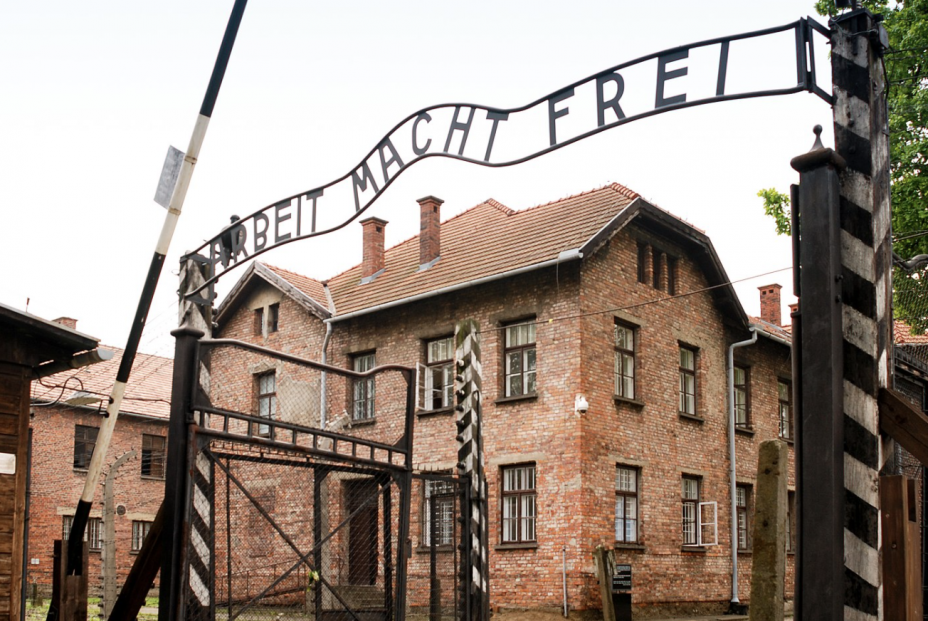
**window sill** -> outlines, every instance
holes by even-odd
[[[681,547],[683,552],[700,553],[704,554],[708,552],[708,548],[704,546],[694,546],[685,545]]]
[[[86,468],[73,468],[73,472],[79,474],[86,474],[90,471]]]
[[[791,438],[786,438],[778,435],[778,439],[783,441],[790,445],[794,445],[795,441],[795,440]]]
[[[698,416],[680,412],[678,412],[678,415],[681,419],[688,420],[700,423],[704,423],[705,419]]]
[[[349,423],[348,427],[350,428],[368,426],[372,425],[376,423],[376,418],[368,418],[370,419],[353,420]]]
[[[752,549],[738,549],[737,552],[739,556],[751,556],[752,554]]]
[[[642,408],[646,405],[643,401],[636,399],[632,399],[618,395],[614,395],[613,397],[615,404],[627,404],[637,408]]]
[[[494,550],[502,551],[505,550],[517,550],[538,549],[538,542],[521,542],[519,543],[510,543],[498,544],[494,546]]]
[[[157,481],[164,481],[166,477],[162,476],[143,475],[145,474],[139,476],[142,480]]]
[[[537,399],[537,393],[528,393],[528,394],[512,396],[508,397],[502,397],[495,400],[493,404],[505,404],[510,403]]]
[[[455,546],[449,545],[440,545],[435,548],[436,552],[444,554],[448,553],[453,552]],[[415,554],[428,554],[431,552],[431,548],[426,545],[420,545],[415,548]]]
[[[454,408],[450,406],[445,408],[430,410],[421,409],[416,411],[416,416],[420,418],[426,418],[434,416],[452,415],[454,412]]]
[[[735,425],[735,432],[745,436],[753,437],[756,433],[754,429],[750,427],[744,427]]]
[[[645,546],[641,544],[619,542],[615,542],[614,547],[615,550],[644,551],[646,550]]]

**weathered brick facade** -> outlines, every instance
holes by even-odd
[[[65,401],[75,396],[79,387],[91,396],[105,399],[105,388],[112,383],[121,353],[117,351],[117,356],[108,362],[53,376],[33,385],[30,428],[32,433],[31,476],[26,573],[28,591],[34,582],[42,593],[51,593],[54,539],[62,539],[65,518],[73,515],[84,485],[87,468],[75,467],[76,427],[100,428],[105,412],[97,402],[82,406],[69,405]],[[130,451],[136,453],[116,471],[114,487],[117,583],[121,586],[136,558],[133,548],[133,522],[153,522],[164,495],[163,459],[157,450],[149,453],[144,468],[149,474],[143,474],[143,434],[158,438],[166,438],[172,360],[140,354],[135,367],[137,383],[129,389],[111,443],[100,484],[94,498],[90,520],[103,518],[103,484],[110,467],[119,457]],[[89,572],[91,593],[98,595],[102,588],[102,550],[91,545]]]
[[[491,200],[441,226],[441,258],[432,269],[469,270],[470,284],[432,295],[415,278],[439,278],[419,269],[421,256],[416,238],[386,252],[384,262],[363,266],[323,284],[267,266],[249,273],[220,308],[218,336],[253,342],[306,358],[322,359],[326,312],[316,312],[281,286],[281,279],[328,310],[331,337],[326,352],[328,363],[350,369],[355,356],[374,352],[377,365],[393,363],[411,366],[427,362],[427,341],[451,335],[456,322],[470,317],[480,324],[483,368],[483,427],[489,488],[491,597],[494,608],[559,607],[562,603],[562,558],[566,552],[568,599],[573,610],[600,607],[591,553],[598,544],[616,547],[616,561],[633,565],[633,602],[643,606],[726,607],[731,595],[731,536],[726,356],[729,344],[747,339],[749,324],[709,243],[700,231],[645,203],[620,185],[608,188],[523,212],[512,212]],[[748,516],[759,443],[779,435],[778,381],[790,382],[789,334],[778,326],[757,320],[758,343],[735,352],[735,365],[747,370],[748,424],[736,433],[737,483],[748,487]],[[558,221],[526,232],[522,244],[549,245],[559,259],[509,276],[479,279],[507,269],[473,274],[472,263],[494,260],[454,254],[464,235],[494,236],[501,247],[518,243],[506,220],[524,212],[528,225],[552,212],[579,220],[612,199],[614,210],[585,235],[559,236]],[[414,462],[421,471],[453,471],[456,461],[454,412],[448,407],[418,412]],[[512,543],[503,531],[502,469],[516,465],[534,466],[535,519],[533,536]],[[505,325],[526,321],[535,324],[535,391],[506,397]],[[717,503],[718,545],[685,546],[681,516],[683,476],[698,479],[700,501]],[[263,372],[243,358],[213,356],[213,394],[239,400],[238,411],[256,411],[256,376]],[[401,432],[401,394],[377,385],[375,418],[351,429],[353,434],[393,442]],[[636,471],[637,528],[632,543],[616,543],[616,467]],[[616,396],[616,323],[633,332],[633,396]],[[681,346],[694,353],[694,404],[691,413],[680,413]],[[351,393],[335,382],[327,386],[326,420],[352,419]],[[278,332],[255,330],[255,312],[279,303]],[[283,385],[290,383],[317,399],[309,378],[279,376],[281,417],[287,419]],[[739,554],[740,601],[750,601],[750,551]],[[423,532],[419,514],[410,528],[413,549],[419,549]],[[301,424],[318,425],[319,410],[310,408]],[[790,555],[786,596],[791,598],[793,574]],[[577,396],[587,399],[588,411],[576,411]],[[482,219],[504,218],[500,224],[483,226]],[[358,284],[383,268],[382,275]],[[582,261],[571,251],[580,246]],[[620,222],[623,211],[635,214]]]

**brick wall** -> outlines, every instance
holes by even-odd
[[[682,247],[631,225],[582,264],[570,263],[336,323],[329,349],[329,363],[349,368],[355,354],[374,352],[378,365],[393,363],[411,366],[426,359],[426,341],[452,334],[456,322],[469,317],[479,322],[482,343],[484,431],[489,491],[492,605],[510,608],[558,607],[562,601],[561,557],[566,551],[569,606],[575,609],[600,607],[591,554],[597,544],[614,545],[616,464],[639,468],[640,541],[632,546],[616,546],[617,561],[632,563],[635,604],[724,604],[730,597],[730,508],[726,379],[727,345],[746,336],[729,330],[709,291],[636,307],[632,306],[668,296],[667,265],[674,265],[677,294],[704,288],[709,284]],[[750,367],[752,430],[737,435],[738,482],[751,485],[755,478],[757,445],[778,435],[776,378],[789,379],[789,348],[760,336],[758,345],[738,350],[738,364]],[[308,358],[320,359],[323,323],[283,297],[279,335],[255,338],[252,326],[253,303],[246,300],[222,327],[222,337],[247,339]],[[520,546],[502,544],[500,474],[504,466],[533,463],[536,475],[536,541]],[[503,325],[516,320],[536,320],[537,394],[521,399],[503,399]],[[454,414],[449,410],[420,413],[416,418],[414,463],[422,471],[451,471],[456,461]],[[701,500],[718,502],[718,545],[696,550],[682,547],[681,478],[684,474],[701,478]],[[378,380],[376,420],[344,429],[355,435],[394,442],[402,433],[401,384]],[[613,326],[616,320],[636,328],[636,399],[613,399]],[[215,397],[252,399],[255,371],[245,358],[213,358]],[[695,418],[678,414],[679,344],[696,348],[697,409]],[[328,420],[350,420],[350,387],[329,377]],[[742,602],[749,600],[750,553],[740,555],[739,576]],[[646,283],[638,283],[638,243],[648,244]],[[217,384],[221,370],[245,369],[238,386]],[[422,538],[421,514],[414,510],[410,542],[416,550]],[[410,579],[421,579],[428,555],[412,555]],[[652,274],[654,248],[661,252],[663,275],[655,281]],[[589,401],[589,412],[577,415],[573,406],[578,393]],[[792,557],[786,596],[792,593]],[[421,491],[412,504],[421,506]]]
[[[52,580],[53,540],[62,538],[63,517],[74,513],[85,481],[86,471],[73,469],[75,424],[100,428],[103,417],[94,410],[57,405],[48,407],[33,407],[33,417],[30,425],[33,433],[30,513],[26,570],[27,585],[36,583],[49,594]],[[99,486],[94,498],[90,517],[101,517],[103,509],[103,482],[111,464],[127,451],[134,450],[137,455],[121,466],[115,478],[114,504],[125,506],[125,514],[116,516],[117,581],[121,586],[137,556],[131,550],[133,521],[152,521],[162,501],[164,493],[164,479],[141,476],[142,433],[166,437],[167,421],[148,420],[124,414],[116,426]],[[101,552],[91,550],[89,572],[91,593],[98,594],[102,589]]]

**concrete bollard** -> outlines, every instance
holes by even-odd
[[[781,621],[784,617],[784,588],[786,564],[786,542],[788,450],[787,444],[781,440],[771,440],[761,443],[758,455],[758,466],[755,499],[755,513],[752,548],[752,570],[750,610],[749,621]]]

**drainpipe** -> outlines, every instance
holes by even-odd
[[[563,616],[568,619],[568,610],[567,587],[567,564],[566,555],[567,547],[566,544],[562,546],[562,568],[563,590]]]
[[[326,372],[322,369],[320,377],[321,384],[320,389],[320,429],[325,429],[326,425]],[[332,323],[326,321],[326,331],[322,347],[322,355],[321,360],[322,364],[327,364],[327,348],[329,344],[333,329]]]
[[[734,383],[734,372],[733,355],[734,349],[754,344],[757,340],[757,331],[752,327],[750,339],[744,341],[733,343],[728,347],[728,398],[729,420],[729,448],[730,470],[731,520],[732,566],[732,592],[731,603],[736,604],[740,603],[738,595],[738,565],[736,488],[735,424]]]

